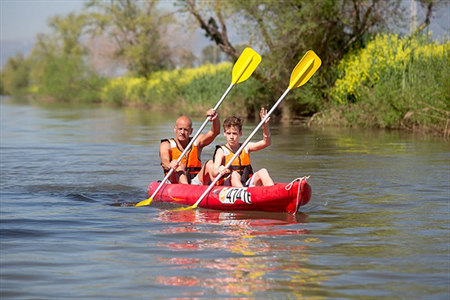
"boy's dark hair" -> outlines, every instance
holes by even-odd
[[[231,117],[226,118],[223,124],[224,131],[225,130],[226,130],[230,128],[230,127],[234,127],[238,128],[239,131],[242,131],[242,128],[244,120],[242,118],[234,116],[229,116]]]

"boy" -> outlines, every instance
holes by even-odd
[[[211,174],[215,178],[219,173],[223,175],[230,172],[232,173],[227,176],[223,177],[218,181],[218,185],[222,185],[237,187],[268,186],[275,185],[266,169],[264,168],[254,173],[250,163],[249,154],[252,152],[261,150],[267,147],[271,144],[271,139],[268,125],[269,117],[263,125],[263,140],[256,142],[250,142],[242,151],[238,157],[234,160],[229,169],[224,167],[231,159],[241,146],[239,139],[242,135],[242,131],[243,119],[233,116],[228,118],[223,122],[224,134],[227,141],[226,145],[216,146],[216,150],[214,154],[214,167]],[[266,116],[267,110],[261,107],[260,114],[261,120]]]

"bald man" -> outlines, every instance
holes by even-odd
[[[200,134],[190,149],[181,161],[177,164],[177,160],[191,140],[190,136],[193,131],[191,119],[186,116],[182,116],[177,119],[174,128],[175,138],[171,139],[165,139],[161,141],[160,150],[161,165],[166,176],[170,169],[175,169],[169,178],[171,183],[192,184],[199,185],[208,184],[211,180],[210,176],[213,166],[213,162],[209,161],[202,166],[201,159],[201,153],[204,147],[210,144],[220,132],[220,123],[217,112],[213,109],[209,109],[206,114],[212,124],[211,129],[205,134]]]

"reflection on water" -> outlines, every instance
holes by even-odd
[[[234,226],[245,232],[246,235],[266,235],[277,234],[281,235],[298,234],[304,234],[308,231],[299,230],[293,231],[276,226],[283,226],[291,224],[297,224],[306,223],[307,215],[302,213],[296,214],[248,212],[235,212],[219,211],[203,209],[199,210],[187,210],[183,211],[173,210],[165,210],[160,212],[157,219],[165,223],[209,224],[225,226]]]
[[[178,211],[164,210],[158,214],[158,220],[164,223],[180,223],[184,225],[173,227],[165,228],[157,232],[164,235],[177,234],[180,238],[176,241],[160,242],[156,245],[168,251],[182,253],[181,257],[176,254],[171,258],[159,258],[170,268],[186,270],[193,269],[197,272],[201,269],[202,276],[189,274],[170,276],[156,276],[157,283],[172,286],[182,286],[199,287],[218,292],[216,293],[250,296],[279,288],[279,281],[283,278],[283,282],[287,283],[283,288],[285,292],[294,292],[304,283],[320,285],[326,278],[326,270],[313,270],[303,265],[309,261],[305,251],[310,243],[321,243],[318,238],[308,237],[309,230],[297,227],[293,229],[289,225],[301,225],[306,223],[307,215],[303,214],[296,215],[288,214],[266,214],[239,212],[225,212],[199,209],[199,210]],[[295,237],[296,243],[291,245],[274,243],[266,237],[274,236],[278,238],[290,235]],[[184,257],[185,252],[203,253],[216,252],[220,253],[220,258],[206,256],[201,258],[193,257]],[[285,257],[276,253],[289,252],[296,257]],[[202,296],[207,294],[196,293],[195,296]],[[273,277],[277,277],[277,282],[273,282]],[[205,279],[204,274],[209,274]]]

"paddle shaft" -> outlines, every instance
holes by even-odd
[[[177,163],[179,163],[189,150],[204,128],[205,128],[209,121],[209,117],[208,116],[197,132],[186,147],[180,156],[177,160]],[[153,199],[158,192],[171,175],[173,173],[174,169],[171,168],[163,180],[149,199]],[[229,93],[233,87],[235,85],[231,84],[230,85],[226,91],[213,109],[217,111],[219,107]]]
[[[229,168],[234,160],[239,156],[242,151],[247,145],[253,137],[257,132],[263,125],[273,112],[283,100],[289,92],[292,89],[288,88],[286,90],[276,103],[274,105],[271,109],[261,121],[258,125],[248,137],[238,150],[231,159],[226,165],[225,168]],[[216,184],[216,183],[222,176],[223,175],[219,173],[218,175],[212,182],[208,188],[200,197],[197,201],[192,207],[194,208],[197,207],[206,196]]]

